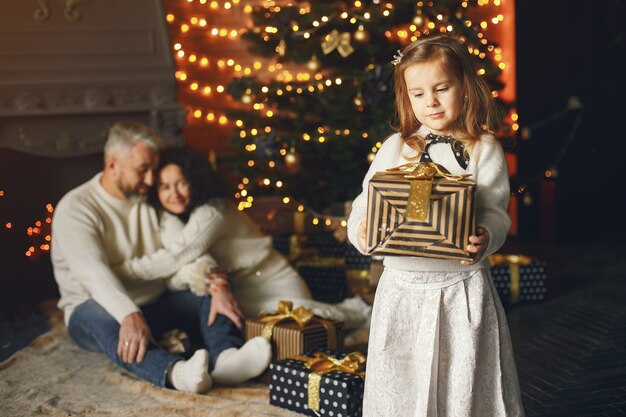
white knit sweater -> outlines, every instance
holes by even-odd
[[[278,300],[283,299],[303,301],[311,299],[311,295],[304,281],[281,254],[274,249],[270,237],[263,235],[249,218],[224,201],[215,200],[208,204],[196,207],[185,225],[177,216],[164,212],[160,219],[160,232],[165,248],[142,258],[130,259],[115,267],[116,272],[121,276],[139,280],[151,280],[169,277],[168,286],[172,289],[190,289],[198,294],[204,290],[205,271],[207,267],[218,265],[227,272],[235,295],[247,315],[256,316],[260,311],[276,307]]]
[[[93,299],[98,303],[119,322],[128,314],[138,311],[138,306],[153,303],[166,288],[163,280],[151,281],[133,281],[119,279],[109,265],[120,263],[127,259],[151,253],[160,248],[160,243],[156,213],[143,199],[123,200],[115,198],[106,192],[100,183],[101,172],[86,183],[72,190],[61,199],[55,210],[52,223],[52,236],[51,255],[55,278],[58,284],[61,296],[58,306],[64,311],[66,325],[75,307],[89,299]]]
[[[488,247],[483,258],[473,265],[463,265],[459,261],[420,257],[396,256],[385,256],[384,265],[398,269],[414,271],[458,271],[488,268],[489,264],[486,257],[500,248],[506,239],[510,225],[510,221],[507,210],[510,192],[507,168],[503,150],[494,136],[485,134],[472,149],[469,164],[466,170],[460,167],[453,154],[449,144],[441,143],[431,145],[429,152],[432,161],[444,166],[453,174],[472,174],[469,178],[476,183],[476,224],[489,232],[490,238]],[[415,162],[416,158],[410,161],[403,156],[412,157],[417,153],[405,144],[397,133],[385,140],[364,178],[362,193],[354,200],[348,222],[348,238],[360,252],[364,253],[357,243],[357,232],[360,222],[366,215],[368,182],[375,173],[410,162]],[[419,133],[425,135],[429,132],[423,126]]]

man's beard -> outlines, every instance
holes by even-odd
[[[124,184],[120,182],[118,185],[119,188],[125,196],[129,199],[136,199],[144,197],[148,192],[149,186],[143,184],[139,184],[134,187],[129,187]]]

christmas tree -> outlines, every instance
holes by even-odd
[[[253,28],[242,35],[252,53],[275,60],[270,70],[250,76],[235,78],[229,84],[228,91],[240,105],[226,112],[236,122],[232,142],[235,153],[232,163],[241,178],[237,195],[240,209],[250,207],[255,195],[281,195],[285,202],[294,201],[320,214],[334,204],[352,200],[361,189],[361,181],[375,153],[385,138],[393,132],[392,57],[399,49],[422,36],[438,32],[452,33],[464,41],[496,98],[503,86],[499,80],[502,67],[500,47],[485,36],[486,24],[496,24],[503,19],[502,14],[496,14],[491,21],[473,21],[467,17],[472,8],[487,4],[488,0],[476,1],[435,0],[430,2],[365,0],[360,1],[334,1],[305,2],[264,2],[252,9]],[[491,8],[497,8],[499,1],[495,0]],[[511,103],[502,103],[509,108]]]

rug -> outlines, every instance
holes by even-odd
[[[109,361],[104,354],[84,351],[77,347],[68,337],[64,328],[58,326],[36,339],[29,345],[0,364],[0,417],[41,416],[63,417],[78,416],[84,417],[97,416],[132,417],[139,416],[162,417],[206,417],[259,416],[294,417],[303,415],[269,405],[269,391],[266,384],[250,383],[227,387],[216,386],[206,395],[191,394],[155,386],[138,378]]]

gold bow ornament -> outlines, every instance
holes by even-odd
[[[323,352],[315,352],[312,357],[306,356],[297,356],[293,358],[299,361],[304,362],[304,366],[311,371],[308,376],[308,406],[310,410],[319,411],[320,407],[320,391],[321,377],[325,374],[336,371],[357,375],[364,379],[365,377],[365,369],[366,357],[360,352],[356,351],[348,354],[344,357],[339,359],[334,356]]]
[[[310,309],[301,306],[294,309],[291,301],[280,300],[276,314],[267,315],[260,318],[259,321],[264,324],[261,335],[271,342],[274,328],[278,323],[289,320],[294,320],[301,328],[310,323],[317,322],[325,328],[327,335],[327,345],[329,349],[337,349],[337,336],[335,332],[335,327],[332,321],[324,319],[314,316]]]
[[[324,41],[322,41],[321,46],[323,53],[327,55],[336,49],[341,56],[345,58],[354,52],[354,48],[350,45],[351,36],[351,32],[344,32],[340,34],[336,29],[334,29],[324,37]]]
[[[387,173],[402,175],[410,181],[410,190],[405,215],[409,220],[424,221],[428,219],[430,207],[430,200],[432,189],[433,180],[437,177],[442,177],[450,180],[465,181],[471,174],[453,175],[442,166],[432,162],[418,162],[416,163],[409,163],[393,168],[387,169]]]
[[[534,259],[528,256],[513,254],[493,254],[488,257],[491,266],[508,266],[510,274],[510,285],[511,303],[518,303],[520,296],[520,266],[527,266],[533,263]]]

